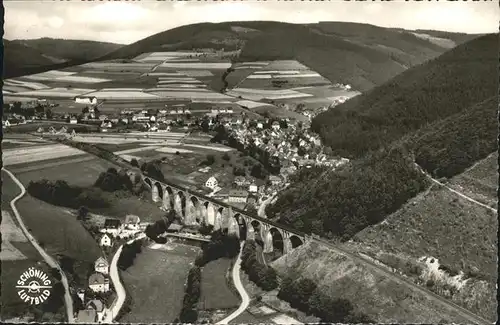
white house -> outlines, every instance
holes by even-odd
[[[104,276],[103,274],[99,273],[93,273],[89,278],[89,287],[92,291],[97,292],[105,292],[109,291],[109,279]]]
[[[98,272],[104,274],[108,274],[109,272],[109,264],[106,259],[102,258],[104,257],[100,257],[95,261],[94,266],[95,272]]]
[[[259,129],[263,129],[263,123],[262,122],[258,122],[256,127]]]
[[[112,247],[112,242],[111,237],[107,234],[103,234],[101,237],[99,242],[100,246]]]
[[[248,191],[252,193],[256,193],[258,190],[258,186],[255,184],[251,184],[249,187]]]
[[[206,181],[205,186],[213,190],[218,186],[218,182],[216,178],[213,176],[212,176]]]
[[[280,129],[280,125],[278,121],[274,121],[272,124],[272,129],[276,131]]]
[[[87,104],[96,105],[97,103],[97,98],[92,96],[76,96],[74,99],[75,103],[82,104]]]

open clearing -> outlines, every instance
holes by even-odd
[[[376,321],[383,323],[396,321],[400,323],[464,323],[468,321],[457,316],[455,310],[451,310],[436,302],[426,295],[405,286],[344,255],[339,254],[325,246],[312,242],[300,246],[285,256],[273,262],[272,265],[280,275],[289,275],[295,277],[304,277],[311,278],[324,293],[334,298],[342,298],[351,301],[355,308]]]
[[[184,284],[187,278],[188,271],[191,267],[199,248],[175,243],[170,243],[165,245],[161,245],[163,249],[143,248],[142,252],[137,255],[133,265],[126,270],[121,272],[122,279],[128,293],[132,298],[131,312],[125,315],[120,321],[126,323],[171,323],[180,314],[184,293]]]
[[[485,159],[483,159],[463,173],[453,178],[448,185],[457,190],[469,196],[478,201],[497,208],[498,199],[497,195],[498,179],[498,152],[494,152]]]
[[[358,249],[405,274],[427,281],[433,279],[432,289],[440,291],[442,286],[449,285],[456,287],[457,292],[450,298],[456,303],[492,320],[496,313],[495,286],[497,279],[497,231],[498,223],[497,216],[490,210],[466,200],[446,189],[434,185],[428,193],[422,193],[405,206],[381,223],[363,230],[354,237],[355,241],[361,243]],[[451,270],[456,277],[442,271],[435,273],[407,274],[411,271],[406,267],[405,260],[414,264],[425,257]]]
[[[230,66],[231,68],[231,63],[227,62],[208,62],[192,63],[170,62],[166,62],[159,65],[158,69],[166,68],[169,69],[188,69],[203,70],[205,69],[210,70],[214,69],[215,70],[220,69],[224,70],[229,68]]]
[[[226,273],[230,271],[231,259],[221,258],[214,261],[212,261],[203,267],[202,273],[201,290],[201,296],[200,300],[202,309],[228,309],[238,307],[240,303],[240,299],[228,286],[226,278]]]
[[[44,89],[32,91],[28,91],[16,93],[15,96],[20,96],[20,97],[24,96],[29,97],[45,97],[50,98],[48,97],[63,98],[73,98],[80,95],[95,91],[95,89],[79,88],[51,88],[49,89]]]

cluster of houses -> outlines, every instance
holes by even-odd
[[[140,223],[140,218],[135,215],[127,215],[123,224],[120,219],[106,218],[104,224],[100,231],[101,234],[98,239],[99,245],[102,247],[111,247],[114,245],[114,241],[118,239],[129,239],[140,234],[144,230],[148,223]]]
[[[104,302],[97,298],[86,299],[85,290],[80,290],[77,294],[79,298],[85,307],[85,309],[78,311],[77,321],[80,323],[93,323],[103,321],[105,310],[106,310]],[[109,268],[109,263],[105,258],[99,257],[94,264],[94,271],[90,276],[88,280],[88,288],[95,293],[105,293],[110,291]]]

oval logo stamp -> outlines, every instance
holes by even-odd
[[[48,276],[45,272],[32,267],[22,273],[17,282],[16,288],[18,289],[18,295],[23,301],[32,305],[38,305],[42,303],[47,300],[50,295],[50,290],[52,287],[52,283]]]

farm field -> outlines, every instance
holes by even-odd
[[[100,248],[92,237],[70,212],[63,208],[54,206],[34,198],[28,194],[20,199],[17,207],[26,225],[31,231],[33,235],[51,256],[59,255],[65,255],[79,261],[93,263],[101,254]]]
[[[45,145],[40,145],[36,146],[7,149],[3,151],[3,160],[4,166],[9,166],[29,163],[52,159],[62,158],[72,156],[72,157],[86,154],[84,152],[77,149],[60,144],[47,144]]]
[[[131,312],[121,317],[120,322],[129,323],[171,323],[178,317],[182,307],[182,298],[184,294],[184,285],[189,271],[199,249],[195,247],[176,243],[171,243],[163,245],[157,245],[158,249],[153,249],[149,247],[144,247],[141,253],[137,255],[133,265],[120,273],[127,292],[132,296]]]
[[[226,275],[230,271],[231,263],[230,259],[222,258],[210,262],[202,268],[201,292],[201,296],[200,300],[202,309],[231,309],[239,306],[240,302],[240,297],[231,290],[227,284]]]
[[[69,163],[67,164],[50,166],[45,168],[21,173],[17,176],[23,184],[27,184],[31,181],[46,179],[53,181],[58,180],[63,180],[72,185],[84,187],[93,185],[100,173],[105,171],[111,167],[116,167],[109,162],[95,157],[89,154],[84,154],[94,159],[86,161]]]

